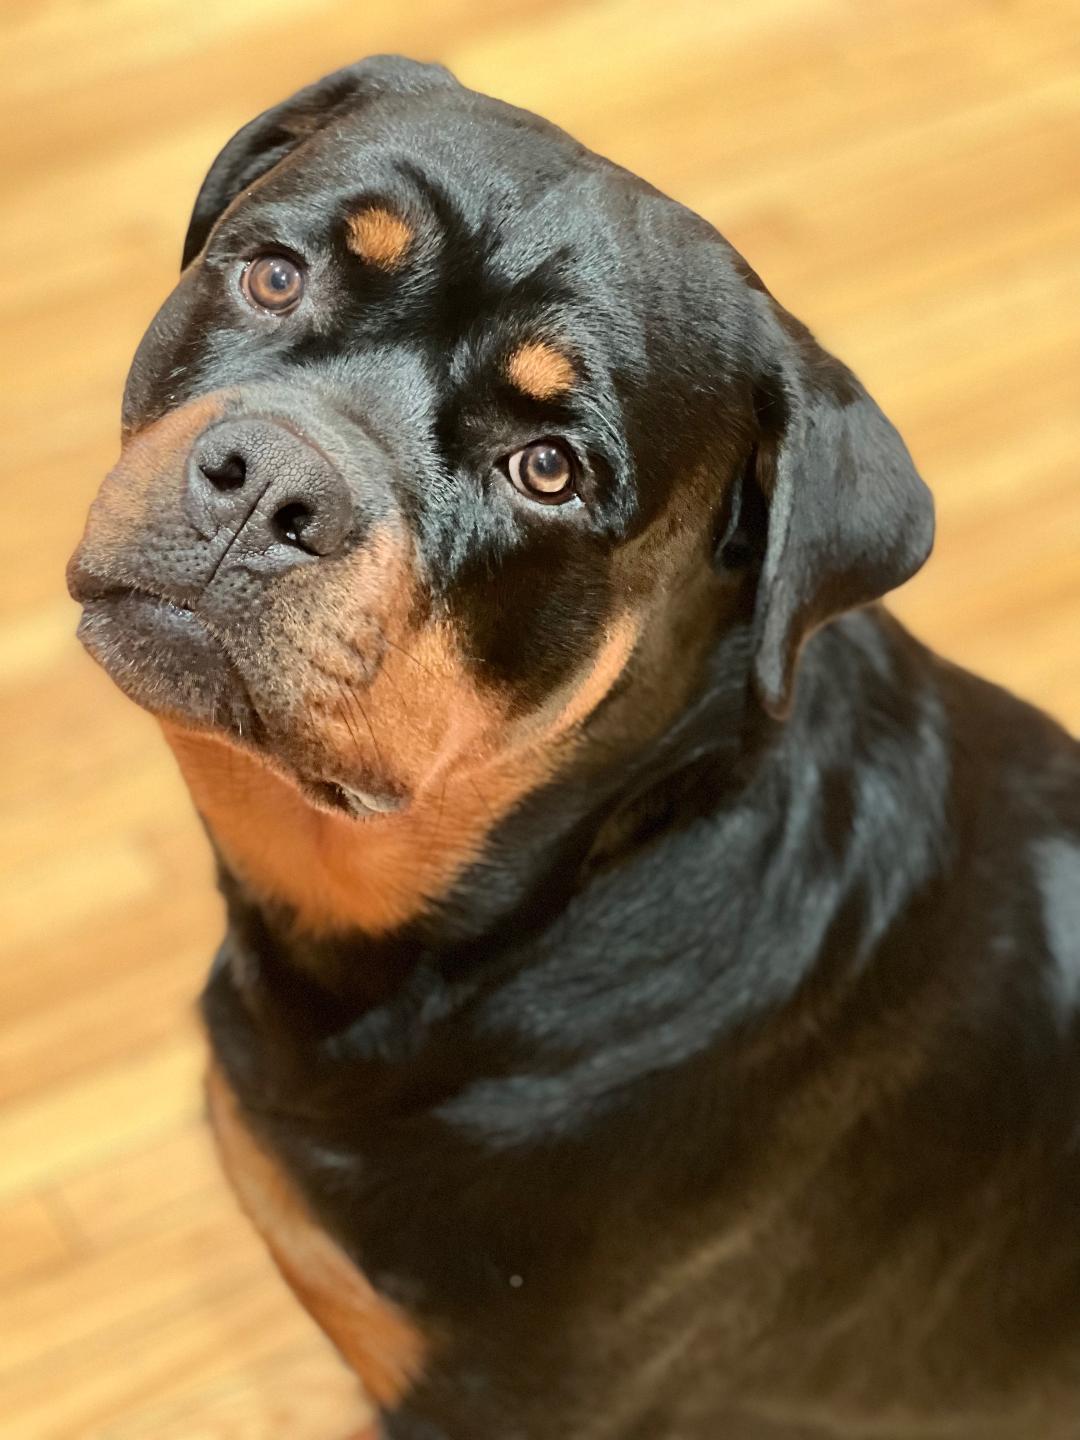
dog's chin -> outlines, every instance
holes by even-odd
[[[140,590],[124,588],[86,598],[77,634],[83,645],[129,698],[164,722],[183,731],[208,734],[252,753],[298,788],[310,805],[326,813],[364,821],[402,811],[406,803],[399,791],[366,776],[363,783],[318,775],[314,765],[296,766],[272,738],[243,677],[221,642],[196,612]]]

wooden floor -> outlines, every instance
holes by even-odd
[[[542,111],[717,221],[785,302],[858,370],[904,432],[941,504],[936,558],[896,602],[899,612],[930,642],[1080,725],[1080,20],[1077,4],[1012,0],[665,0],[454,0],[317,3],[313,0],[5,0],[0,12],[3,256],[2,271],[4,523],[0,528],[0,868],[0,1429],[8,1440],[265,1440],[334,1440],[361,1415],[350,1379],[283,1290],[218,1180],[200,1120],[201,1047],[190,1009],[221,924],[205,845],[154,725],[122,700],[77,648],[61,574],[91,495],[114,454],[121,383],[137,338],[173,279],[187,213],[203,169],[234,128],[296,86],[366,52],[396,49],[449,62],[467,82]]]

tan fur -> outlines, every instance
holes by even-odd
[[[511,730],[502,707],[471,685],[444,637],[429,633],[414,637],[409,659],[391,650],[377,679],[362,698],[379,719],[380,763],[417,773],[417,787],[406,810],[364,821],[326,812],[311,804],[295,785],[260,758],[215,735],[163,726],[197,806],[231,868],[261,898],[285,902],[295,910],[300,929],[315,935],[356,928],[378,935],[410,920],[447,892],[459,874],[481,853],[486,837],[523,797],[550,778],[567,756],[579,727],[612,686],[629,658],[637,633],[637,622],[626,616],[614,626],[591,665],[538,715]],[[358,730],[325,721],[326,752],[366,739]]]
[[[399,1402],[422,1372],[427,1344],[415,1326],[399,1307],[378,1294],[348,1256],[314,1220],[287,1176],[246,1126],[234,1094],[219,1066],[213,1062],[206,1079],[209,1115],[224,1170],[243,1209],[266,1244],[280,1272],[299,1299],[359,1376],[369,1397],[379,1406],[390,1409]]]
[[[511,356],[507,364],[507,374],[512,384],[526,395],[538,400],[548,400],[570,391],[575,381],[575,370],[570,360],[555,347],[543,341],[530,341],[518,348]]]
[[[386,271],[393,271],[402,264],[415,238],[413,228],[405,219],[385,208],[376,206],[363,209],[348,218],[346,241],[348,248],[366,262]]]
[[[220,391],[198,399],[166,415],[126,439],[121,460],[107,476],[90,508],[79,551],[92,550],[96,566],[121,582],[127,577],[133,545],[153,518],[154,507],[159,501],[163,456],[185,456],[200,433],[223,415],[229,392]]]

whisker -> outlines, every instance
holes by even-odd
[[[490,819],[494,823],[497,817],[489,802],[480,789],[475,780],[472,776],[466,776],[468,782],[475,793],[481,804],[487,812]]]
[[[340,681],[335,681],[340,697],[340,704],[336,707],[352,739],[355,748],[358,753],[361,749],[359,735],[356,730],[351,717],[348,692]]]
[[[421,662],[404,647],[391,639],[380,629],[380,637],[386,645],[404,656],[429,676],[435,678],[435,672]]]
[[[385,763],[373,725],[364,707],[358,697],[353,696],[353,699],[363,718],[371,736],[372,742],[381,768],[385,769]]]

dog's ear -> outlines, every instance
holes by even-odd
[[[248,123],[230,140],[212,164],[197,197],[184,244],[181,269],[185,268],[200,253],[215,222],[235,197],[274,167],[279,161],[345,111],[387,94],[400,95],[418,93],[436,87],[458,84],[443,66],[412,61],[400,56],[374,56],[322,78]]]
[[[760,571],[754,614],[753,685],[762,706],[772,717],[783,718],[790,708],[799,651],[808,634],[838,613],[877,599],[912,576],[931,553],[934,527],[933,501],[900,436],[851,372],[816,343],[809,331],[762,292],[754,292],[762,342],[754,398],[757,431],[754,473],[749,479],[766,532],[760,538]]]

